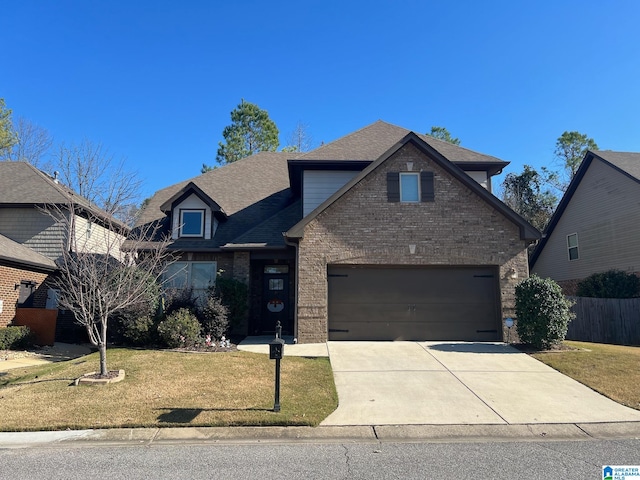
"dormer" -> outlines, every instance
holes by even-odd
[[[213,238],[219,222],[227,219],[227,215],[222,208],[193,182],[189,182],[186,186],[179,190],[176,194],[161,205],[160,209],[171,218],[171,239],[209,240]]]

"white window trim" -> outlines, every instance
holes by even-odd
[[[180,225],[179,227],[180,237],[203,238],[204,236],[204,230],[206,210],[202,209],[196,209],[190,208],[192,209],[181,209],[179,214],[180,218]],[[201,214],[200,231],[198,234],[185,234],[183,231],[184,222],[183,217],[184,213],[192,213],[197,212]]]
[[[567,236],[567,250],[568,260],[571,261],[575,261],[580,259],[578,234],[577,233],[573,233],[568,235]],[[570,246],[569,239],[569,238],[573,236],[575,236],[576,243],[575,246]],[[577,254],[576,258],[572,259],[571,256],[571,249],[576,249]]]
[[[421,185],[420,172],[400,172],[399,177],[400,203],[420,203],[421,199]],[[417,180],[417,200],[403,200],[402,177],[407,176],[415,177]]]

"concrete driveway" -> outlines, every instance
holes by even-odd
[[[452,342],[327,342],[339,399],[339,407],[320,425],[417,425],[578,423],[640,421],[640,412],[616,403],[512,347],[504,344]]]

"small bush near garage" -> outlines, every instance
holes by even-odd
[[[534,275],[517,284],[515,291],[516,299],[517,332],[522,342],[529,344],[539,349],[547,349],[562,342],[566,336],[569,322],[576,316],[569,310],[573,303],[565,298],[559,285],[551,279],[543,279]]]
[[[0,329],[0,350],[16,350],[28,348],[33,346],[33,336],[28,326],[8,326],[8,327]]]
[[[167,315],[165,319],[159,323],[157,328],[160,341],[168,347],[173,348],[188,346],[192,346],[198,343],[200,339],[200,324],[196,316],[188,308],[182,308]]]
[[[617,298],[619,299],[640,297],[640,277],[632,273],[628,273],[618,270],[609,270],[609,271],[597,273],[591,275],[577,284],[577,296],[581,297],[604,298]]]

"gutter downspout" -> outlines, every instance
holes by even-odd
[[[287,238],[286,233],[288,232],[282,232],[283,237],[286,245],[294,247],[295,251],[295,282],[294,311],[294,339],[297,343],[298,333],[298,302],[299,280],[299,246],[298,242],[292,242]]]

